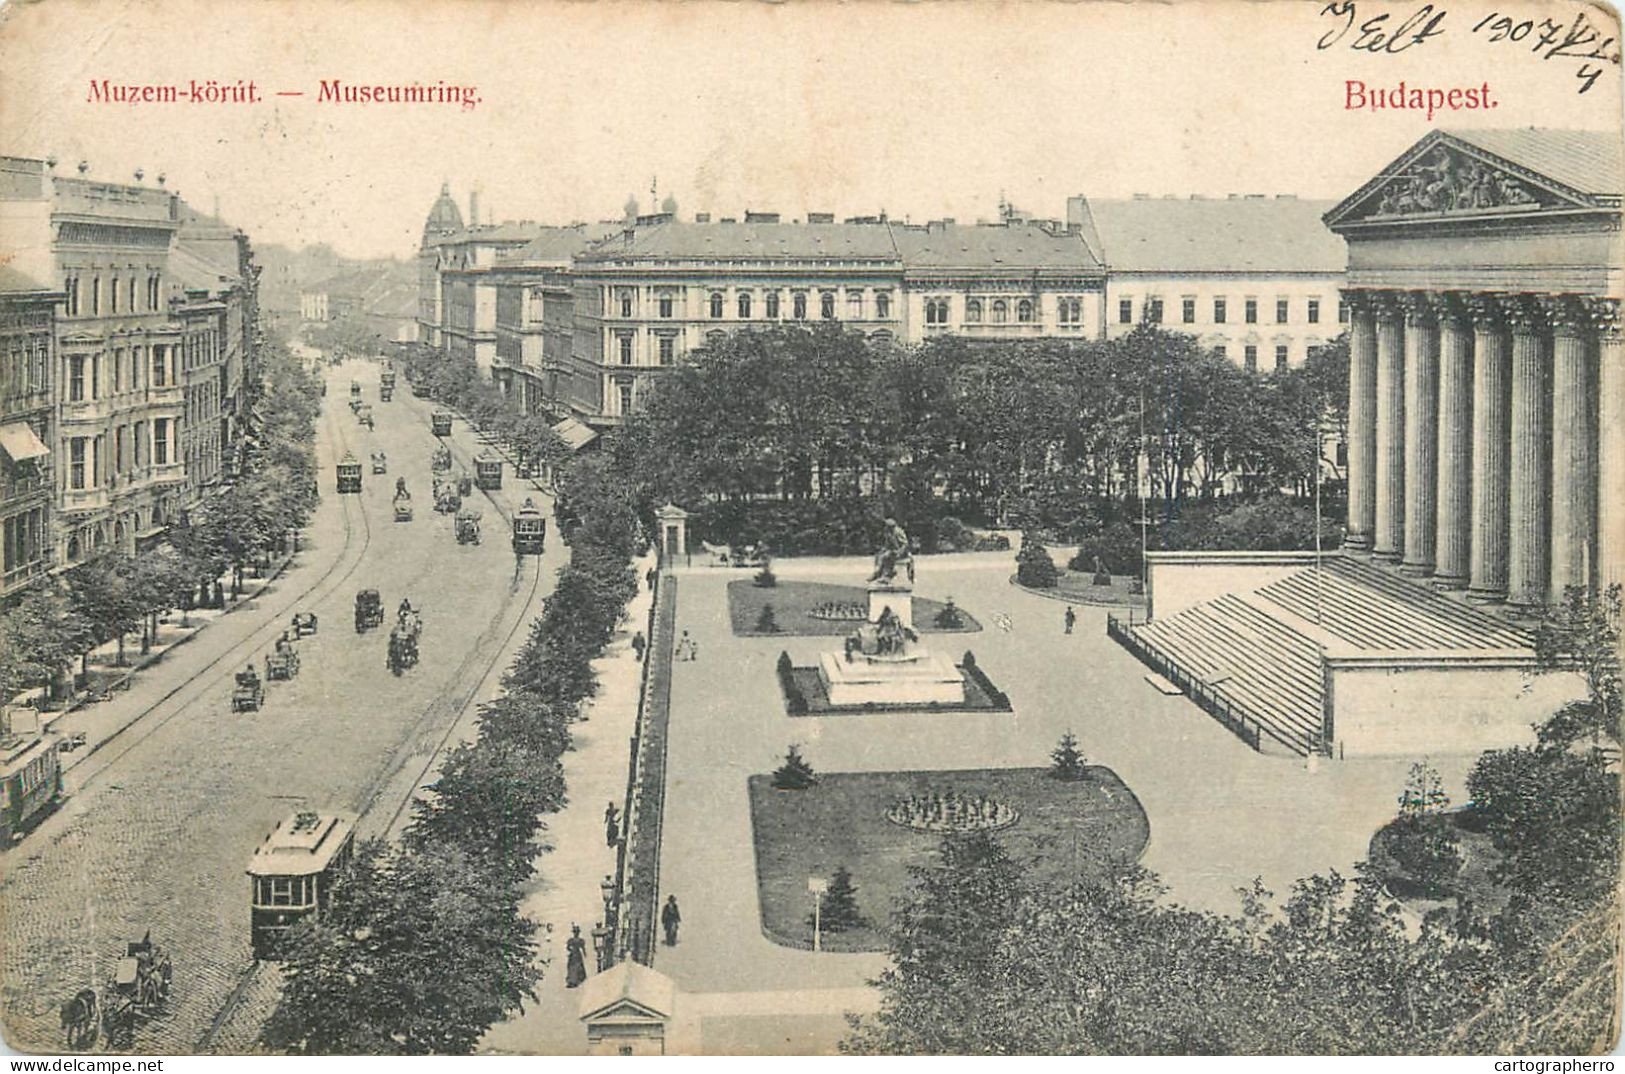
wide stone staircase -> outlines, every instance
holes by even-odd
[[[1186,609],[1172,616],[1134,625],[1126,639],[1114,632],[1115,637],[1256,748],[1263,748],[1263,736],[1298,756],[1322,751],[1324,690],[1319,643],[1259,609],[1242,595],[1230,594]]]
[[[1352,557],[1326,556],[1318,568],[1309,564],[1247,591],[1228,594],[1193,605],[1169,616],[1131,624],[1112,618],[1107,632],[1256,749],[1274,744],[1299,755],[1326,751],[1326,654],[1467,654],[1531,649],[1533,639],[1518,627],[1419,583]]]

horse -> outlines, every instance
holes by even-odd
[[[98,1001],[94,990],[87,988],[81,990],[60,1008],[61,1027],[65,1030],[67,1047],[80,1050],[93,1046],[99,1032]]]

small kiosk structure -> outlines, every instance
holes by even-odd
[[[647,1056],[666,1054],[667,1042],[676,1004],[677,992],[674,982],[668,977],[635,961],[627,960],[585,980],[581,985],[580,1020],[586,1025],[589,1055]]]

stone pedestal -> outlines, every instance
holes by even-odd
[[[868,607],[867,620],[871,623],[878,622],[884,610],[889,607],[905,629],[912,630],[914,626],[912,618],[912,587],[905,584],[873,582],[868,584]]]
[[[964,686],[961,674],[949,657],[917,648],[912,652],[895,656],[855,654],[850,662],[840,653],[821,653],[819,669],[831,704],[838,706],[860,706],[867,703],[879,705],[920,705],[927,704],[960,705],[964,703]]]

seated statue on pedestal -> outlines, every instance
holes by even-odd
[[[881,546],[874,556],[875,569],[868,582],[891,582],[899,566],[906,568],[908,580],[912,584],[916,575],[908,537],[905,530],[891,517],[885,520],[886,529]]]
[[[857,653],[868,656],[902,656],[906,654],[909,642],[918,641],[918,635],[904,624],[888,605],[874,623],[866,624],[847,637],[844,648],[844,657],[849,664]]]

